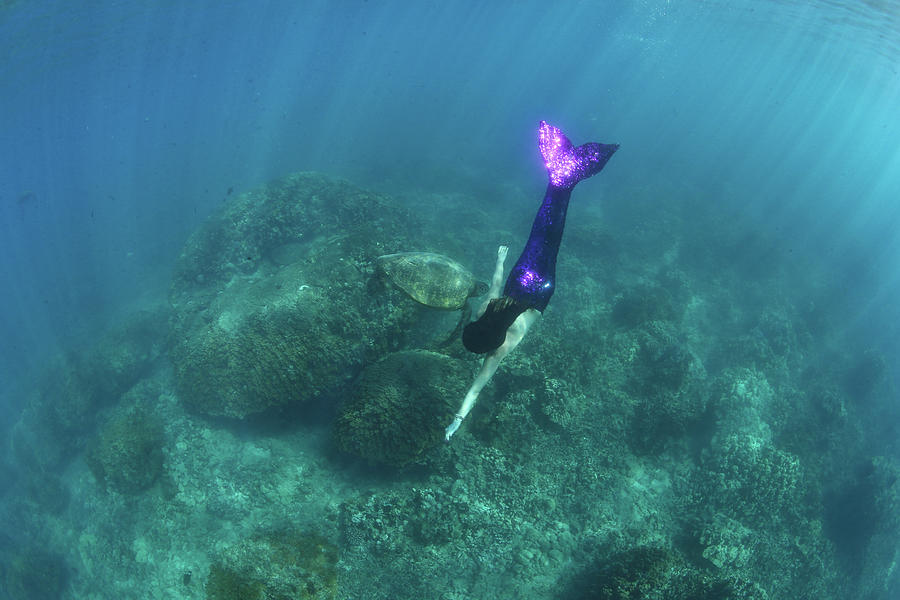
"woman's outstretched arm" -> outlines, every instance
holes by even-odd
[[[521,341],[532,325],[540,317],[541,313],[533,309],[528,309],[520,314],[508,329],[504,343],[484,359],[482,366],[466,395],[459,410],[456,414],[451,424],[445,428],[445,440],[449,441],[452,436],[457,430],[464,419],[474,406],[481,391],[496,371],[500,363]]]
[[[508,252],[508,246],[500,245],[498,249],[495,269],[487,296],[480,306],[475,316],[476,320],[482,316],[491,300],[499,298],[501,294],[504,283],[504,265]]]

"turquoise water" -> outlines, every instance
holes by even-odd
[[[893,2],[322,2],[66,3],[0,2],[0,409],[4,453],[0,469],[0,589],[8,598],[892,598],[899,595],[900,465],[896,379],[900,149],[900,4]],[[602,174],[575,189],[557,272],[558,289],[540,323],[500,369],[451,445],[437,440],[480,363],[458,345],[442,345],[459,315],[418,306],[374,268],[377,255],[405,251],[440,252],[487,281],[499,243],[518,255],[547,182],[535,142],[540,119],[559,125],[577,144],[592,141],[622,145]]]

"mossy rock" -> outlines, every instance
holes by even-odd
[[[206,599],[211,600],[334,600],[337,596],[337,569],[338,549],[320,534],[291,530],[284,530],[258,535],[226,549],[220,561],[211,565],[206,585]]]
[[[308,404],[331,395],[359,372],[366,358],[394,348],[409,328],[410,309],[391,305],[387,299],[373,297],[367,289],[376,256],[414,244],[404,232],[420,231],[411,215],[388,198],[361,189],[340,180],[313,173],[297,173],[234,198],[190,236],[177,262],[169,298],[175,310],[171,331],[171,356],[178,395],[190,409],[203,414],[242,419],[287,408],[301,415]]]
[[[470,370],[465,362],[440,354],[422,350],[395,352],[382,360],[366,367],[356,382],[350,400],[343,406],[334,428],[334,434],[338,445],[343,451],[379,463],[400,466],[413,462],[428,450],[442,443],[444,429],[451,420],[466,391]]]
[[[193,410],[207,415],[242,418],[270,410],[302,405],[341,383],[359,360],[358,341],[352,341],[351,331],[362,327],[358,314],[346,311],[339,315],[328,312],[325,304],[314,301],[315,292],[304,290],[306,298],[270,297],[264,309],[258,309],[255,303],[243,304],[250,307],[245,313],[237,302],[233,310],[222,310],[217,321],[180,343],[172,352],[176,383],[181,399]]]
[[[89,443],[85,458],[89,467],[99,482],[125,494],[136,494],[152,486],[163,471],[163,458],[162,447],[164,443],[163,428],[158,419],[142,410],[134,410],[127,413],[116,415],[102,427],[95,438]]]
[[[206,586],[206,596],[208,600],[263,600],[263,587],[261,583],[245,577],[234,571],[217,564],[210,566],[210,571]]]

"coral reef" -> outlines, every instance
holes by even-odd
[[[604,560],[599,568],[581,573],[559,598],[610,600],[652,599],[669,600],[767,600],[769,596],[759,586],[737,579],[727,579],[705,571],[691,565],[677,552],[659,547],[636,547]]]
[[[360,599],[653,598],[862,598],[882,600],[899,596],[900,485],[890,361],[877,352],[829,346],[829,323],[842,322],[839,313],[807,306],[815,285],[747,259],[740,227],[670,190],[641,190],[570,227],[558,266],[560,287],[538,325],[501,366],[452,445],[441,437],[479,363],[457,343],[428,352],[456,315],[425,308],[373,275],[376,256],[410,250],[442,252],[464,261],[478,278],[490,272],[497,245],[527,234],[531,215],[509,209],[515,190],[491,204],[472,197],[408,191],[408,205],[320,175],[302,172],[233,198],[191,237],[177,263],[171,293],[170,368],[158,368],[165,311],[140,318],[53,370],[13,434],[0,518],[19,529],[0,533],[3,592],[11,598],[105,597],[210,600]],[[753,233],[749,243],[756,249],[776,244]],[[59,469],[85,448],[84,460]]]
[[[333,600],[337,597],[337,548],[326,539],[315,533],[286,530],[256,535],[250,539],[226,548],[220,561],[211,565],[205,589],[207,600]]]
[[[659,452],[674,442],[682,444],[705,414],[707,403],[706,374],[700,361],[692,354],[684,341],[679,339],[675,327],[665,321],[651,321],[634,333],[638,348],[631,366],[626,388],[634,399],[633,445],[637,451],[654,453]]]
[[[896,542],[900,533],[900,462],[882,457],[877,457],[858,464],[846,480],[838,482],[826,493],[824,501],[824,532],[835,545],[838,557],[847,571],[856,574],[862,582],[866,582],[863,589],[874,596],[885,593],[888,582],[880,580],[877,574],[885,563],[894,561],[897,553]],[[900,583],[895,576],[893,585]]]
[[[626,327],[635,327],[650,321],[673,321],[678,319],[678,313],[670,294],[663,288],[644,285],[627,290],[615,303],[612,310],[612,319],[615,324]]]
[[[351,397],[343,407],[334,427],[334,434],[338,446],[344,451],[374,462],[402,466],[415,460],[428,450],[440,444],[444,425],[450,421],[467,388],[470,369],[461,361],[429,351],[412,350],[390,354],[382,360],[366,367],[355,384]]]
[[[414,220],[401,208],[347,183],[311,173],[295,174],[233,200],[189,239],[178,261],[170,298],[176,311],[171,334],[171,353],[179,395],[189,407],[204,414],[241,418],[275,409],[301,407],[341,386],[358,372],[367,356],[376,356],[400,342],[414,315],[412,303],[390,304],[390,294],[371,295],[367,284],[375,257],[411,246],[401,231],[415,231]]]
[[[92,472],[100,483],[125,494],[135,494],[144,490],[156,482],[162,472],[163,464],[163,456],[162,449],[164,441],[162,425],[154,416],[138,409],[113,416],[98,432],[94,440],[89,444],[85,455],[85,459]]]
[[[349,369],[359,364],[360,346],[343,333],[362,328],[359,315],[353,311],[334,312],[323,302],[315,302],[316,292],[304,291],[291,298],[271,296],[262,301],[265,310],[242,315],[236,311],[221,315],[216,324],[197,332],[193,337],[183,340],[171,353],[181,396],[189,407],[204,414],[240,418],[270,409],[301,405],[343,382]]]
[[[341,507],[342,559],[361,567],[348,574],[341,587],[347,597],[365,597],[374,599],[430,597],[438,590],[450,597],[518,597],[530,591],[548,598],[558,571],[566,566],[576,547],[576,538],[566,523],[546,519],[533,512],[510,510],[459,481],[450,488],[420,487],[392,490],[348,500]],[[493,464],[498,458],[487,455],[483,459]]]
[[[59,362],[49,365],[46,374],[34,397],[30,399],[21,419],[16,425],[12,435],[12,449],[18,461],[37,471],[56,468],[63,465],[83,448],[86,440],[93,430],[99,411],[115,402],[152,369],[162,356],[165,348],[165,327],[168,317],[168,311],[161,307],[154,310],[140,311],[126,316],[84,351],[67,353]]]
[[[211,565],[205,588],[207,600],[263,600],[263,585],[251,579],[243,577],[238,573],[217,564]]]
[[[709,470],[711,490],[710,495],[733,515],[756,522],[764,522],[770,518],[785,518],[794,514],[802,498],[803,490],[802,475],[799,460],[794,456],[773,446],[765,440],[748,434],[732,434],[714,440],[712,449],[706,454],[704,462]]]
[[[814,597],[824,594],[829,587],[836,584],[834,552],[822,537],[819,518],[818,487],[807,475],[800,457],[777,445],[773,431],[779,428],[777,395],[762,373],[748,369],[730,369],[720,375],[713,384],[712,417],[715,422],[710,440],[702,452],[699,468],[694,469],[682,497],[692,505],[685,510],[696,518],[693,534],[704,558],[728,576],[762,582],[761,573],[770,573],[772,583],[765,585],[769,594]]]

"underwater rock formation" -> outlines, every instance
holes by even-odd
[[[641,598],[664,598],[668,600],[717,600],[721,599],[742,600],[767,600],[769,596],[758,585],[736,578],[726,578],[698,568],[688,563],[682,555],[670,549],[640,546],[620,553],[603,562],[599,569],[586,569],[560,597],[575,600],[627,600]]]
[[[70,352],[61,362],[50,365],[38,391],[28,404],[12,435],[12,450],[18,462],[40,472],[61,466],[84,447],[85,440],[93,431],[98,412],[117,401],[136,383],[147,374],[161,357],[165,346],[164,331],[169,312],[161,307],[154,310],[140,311],[128,316],[114,326],[83,352]]]
[[[899,579],[895,576],[888,582],[881,575],[886,565],[895,564],[898,551],[896,541],[900,535],[900,461],[886,457],[875,457],[856,466],[846,481],[832,482],[833,488],[826,493],[824,500],[824,532],[834,544],[840,562],[848,572],[858,576],[860,597],[895,597]],[[889,592],[891,585],[894,589],[894,593]]]
[[[676,321],[679,317],[678,310],[669,293],[663,287],[637,286],[625,291],[614,304],[612,310],[612,320],[616,325],[626,327],[635,327],[650,321]]]
[[[485,486],[456,482],[451,486],[397,487],[349,499],[341,504],[342,563],[366,566],[354,570],[340,582],[346,598],[388,599],[409,598],[551,598],[559,570],[569,570],[578,543],[567,523],[546,519],[537,511],[511,510],[499,493],[494,500],[480,493],[497,480],[494,472],[484,475]],[[492,472],[500,455],[487,448],[478,458]],[[519,478],[518,473],[496,487],[501,488]],[[508,473],[515,468],[511,463],[502,466]],[[534,493],[548,499],[544,490]]]
[[[182,399],[193,409],[205,414],[240,418],[272,408],[307,401],[344,380],[348,368],[359,363],[362,351],[361,340],[351,341],[350,331],[364,327],[359,314],[346,309],[341,316],[331,312],[320,294],[310,290],[279,290],[263,299],[254,296],[258,292],[264,292],[268,286],[243,286],[236,284],[231,288],[229,297],[216,305],[220,312],[216,323],[194,332],[192,337],[184,339],[173,352],[175,371]]]
[[[343,408],[334,428],[335,441],[343,451],[379,463],[401,466],[413,461],[429,449],[440,444],[443,438],[441,424],[453,415],[456,404],[465,392],[471,371],[464,362],[437,353],[421,350],[395,352],[382,360],[366,367],[356,383],[351,398]]]
[[[702,556],[726,575],[761,582],[767,578],[776,583],[768,587],[770,594],[788,597],[824,597],[830,588],[837,584],[834,550],[822,537],[817,481],[808,476],[806,466],[799,456],[781,446],[772,432],[778,429],[777,393],[761,373],[752,369],[732,368],[724,371],[712,385],[710,408],[713,431],[707,447],[702,450],[699,468],[694,473],[693,490],[684,490],[682,498],[694,498],[695,505],[686,512],[695,512],[695,530],[692,534],[701,549]]]
[[[158,478],[162,471],[163,460],[162,447],[164,442],[162,425],[157,419],[141,410],[134,410],[114,417],[102,427],[97,436],[89,445],[85,457],[87,464],[99,482],[125,494],[136,494],[151,486]]]
[[[678,330],[666,321],[653,321],[645,324],[638,329],[634,338],[638,346],[632,361],[626,388],[635,402],[632,444],[637,452],[656,454],[671,443],[683,443],[686,437],[704,416],[707,401],[706,376],[701,363],[677,335]]]
[[[404,232],[416,231],[415,220],[403,209],[377,195],[361,190],[346,182],[311,173],[299,173],[235,198],[222,212],[213,216],[189,239],[177,263],[170,298],[176,312],[171,333],[174,374],[181,399],[194,410],[209,415],[242,418],[274,409],[301,407],[353,378],[367,357],[377,357],[400,344],[415,312],[412,302],[393,302],[401,293],[371,294],[368,285],[375,257],[412,246]]]
[[[272,600],[289,598],[299,600],[332,600],[337,597],[337,568],[338,552],[336,547],[323,537],[315,533],[288,530],[261,534],[225,549],[219,561],[211,565],[206,585],[206,600]]]

